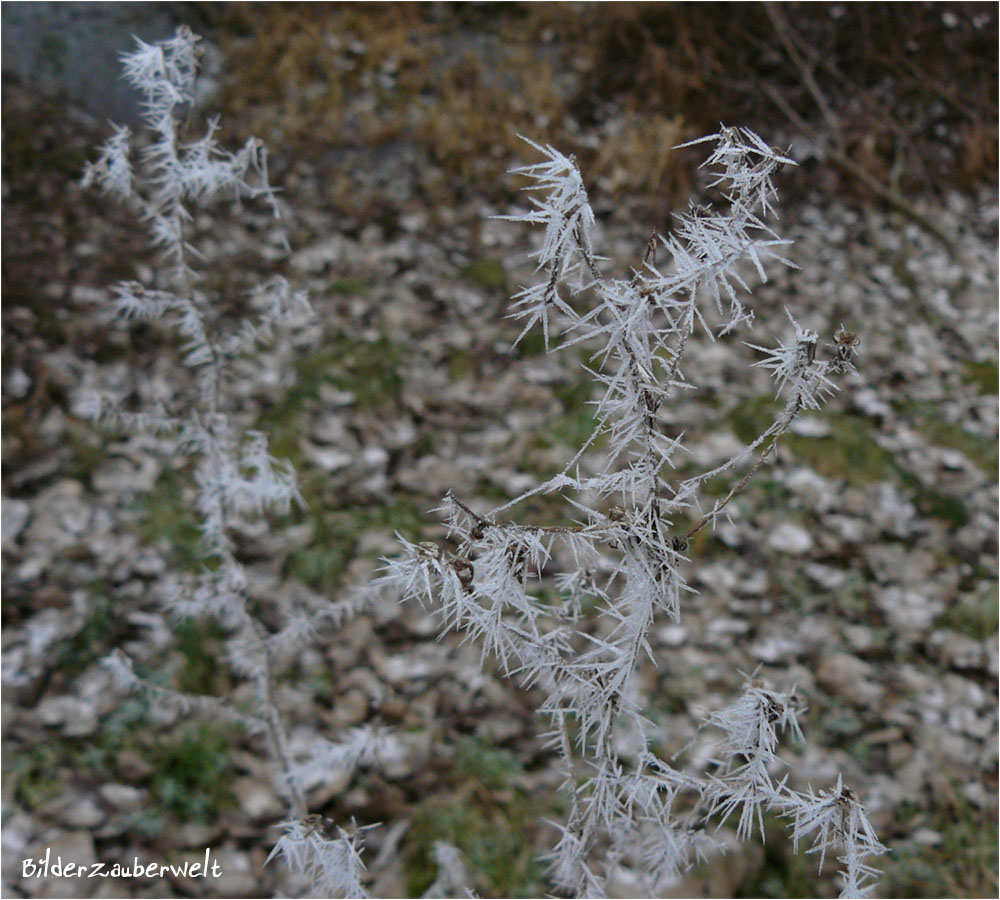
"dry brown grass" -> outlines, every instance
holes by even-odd
[[[363,161],[369,151],[404,146],[429,163],[426,185],[417,171],[418,192],[443,202],[466,195],[472,182],[479,198],[494,187],[497,171],[524,155],[515,135],[523,133],[573,152],[610,188],[643,196],[658,194],[657,211],[682,201],[690,185],[668,150],[671,142],[713,129],[719,121],[738,122],[771,133],[795,134],[791,114],[821,135],[827,124],[761,4],[393,4],[234,4],[219,12],[218,32],[231,69],[241,73],[227,100],[245,123],[288,157],[344,162],[344,153]],[[881,183],[906,193],[970,189],[997,182],[997,9],[992,3],[786,4],[779,9],[840,126],[846,152]],[[865,192],[857,181],[827,169],[800,173],[799,186],[819,180],[829,189]],[[357,206],[359,185],[345,178],[328,186],[335,205]]]

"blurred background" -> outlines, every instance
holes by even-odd
[[[807,746],[788,746],[794,782],[826,788],[843,770],[888,846],[881,897],[997,896],[997,5],[988,3],[318,4],[3,4],[3,885],[8,896],[270,896],[295,889],[276,866],[263,867],[282,813],[262,744],[221,723],[166,716],[111,686],[99,660],[124,647],[149,678],[197,694],[245,694],[221,659],[223,634],[208,622],[173,622],[156,601],[166,573],[202,566],[184,462],[77,416],[82,388],[115,389],[137,404],[186,390],[168,334],[152,328],[108,328],[97,312],[112,282],[149,276],[158,263],[132,214],[79,188],[79,175],[116,120],[136,124],[137,106],[117,77],[117,53],[188,24],[205,39],[203,101],[191,125],[218,111],[228,147],[254,133],[267,144],[292,253],[278,253],[274,222],[262,208],[195,219],[207,280],[238,317],[246,289],[278,271],[309,292],[318,320],[308,332],[266,350],[229,400],[240,420],[271,433],[273,453],[296,463],[305,506],[239,543],[261,609],[291,596],[336,601],[367,580],[398,534],[414,540],[442,535],[431,510],[449,488],[476,507],[492,507],[561,469],[592,430],[591,385],[577,348],[553,355],[506,317],[509,297],[533,277],[527,229],[487,218],[525,204],[510,167],[537,159],[518,134],[577,155],[598,220],[597,247],[618,276],[640,262],[651,228],[669,235],[673,213],[707,200],[701,148],[670,149],[727,124],[749,126],[800,163],[780,176],[779,230],[798,269],[775,270],[754,296],[754,332],[692,347],[686,375],[700,389],[663,414],[691,451],[680,474],[702,471],[765,428],[777,405],[745,339],[768,345],[786,334],[785,307],[828,342],[841,324],[860,335],[859,372],[822,412],[805,417],[734,505],[732,523],[695,541],[688,578],[696,589],[679,626],[662,623],[653,636],[659,667],[642,671],[639,685],[665,756],[704,736],[698,722],[739,694],[741,669],[805,694]],[[434,840],[457,845],[481,896],[539,896],[552,889],[540,861],[564,812],[535,692],[521,690],[422,611],[378,602],[286,666],[278,697],[297,733],[337,735],[363,724],[393,727],[393,753],[370,770],[336,772],[310,795],[311,808],[339,822],[377,823],[366,855],[375,896],[419,896],[435,880]],[[734,846],[725,866],[694,871],[675,896],[835,896],[835,879],[792,851],[781,820],[772,820],[766,845]],[[178,861],[212,846],[227,874],[217,881],[22,879],[20,861],[50,848],[67,859]],[[541,498],[516,511],[528,521],[560,522],[573,514],[559,498]]]

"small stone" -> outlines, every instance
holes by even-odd
[[[128,785],[115,782],[103,784],[99,789],[99,793],[103,800],[122,811],[129,812],[142,808],[146,802],[147,795],[144,790]]]
[[[100,464],[91,475],[91,483],[95,490],[102,493],[124,492],[146,494],[152,491],[160,474],[160,466],[156,460],[151,457],[140,459],[116,457]]]
[[[844,570],[819,563],[810,562],[803,565],[802,570],[808,578],[820,587],[826,590],[835,590],[843,584],[847,577]]]
[[[331,384],[325,383],[320,386],[319,391],[320,399],[324,407],[328,408],[345,407],[350,406],[356,403],[357,398],[355,393],[351,391],[341,389]]]
[[[97,860],[92,834],[82,829],[58,833],[54,836],[36,840],[32,847],[28,858],[34,861],[40,873],[47,857],[50,871],[57,863],[65,867],[71,865],[75,867],[74,871],[84,870],[88,872]],[[21,878],[20,885],[30,896],[42,898],[75,898],[88,896],[93,885],[92,881],[71,875],[60,877],[50,874],[46,877]]]
[[[823,419],[817,416],[801,416],[793,421],[789,430],[795,434],[807,437],[816,438],[820,438],[828,436],[831,432],[830,424]]]
[[[917,513],[913,503],[901,496],[895,485],[885,482],[878,486],[872,511],[872,518],[875,523],[884,532],[898,538],[906,538],[912,533],[916,525]]]
[[[413,685],[417,680],[424,679],[438,671],[438,663],[434,660],[412,656],[408,657],[378,654],[373,656],[373,660],[378,675],[390,684],[402,686]]]
[[[154,767],[136,752],[131,750],[125,750],[118,754],[116,762],[116,769],[123,781],[134,784],[141,783],[153,775],[155,771]]]
[[[240,777],[233,782],[232,789],[241,809],[247,817],[254,822],[272,821],[280,817],[286,808],[271,786],[254,777]]]
[[[901,632],[922,632],[928,629],[936,618],[943,610],[943,600],[929,598],[919,591],[905,589],[893,586],[883,589],[876,589],[874,593],[875,603],[886,617],[891,627]]]
[[[187,822],[165,831],[161,839],[165,848],[170,849],[204,848],[210,846],[217,841],[224,833],[223,826],[219,823],[209,823]]]
[[[71,828],[88,829],[96,829],[105,821],[106,815],[100,806],[93,798],[76,791],[66,791],[58,797],[42,805],[37,811],[40,816]]]
[[[930,828],[922,827],[912,833],[910,837],[912,841],[923,846],[939,846],[943,841],[943,837],[941,833]]]
[[[903,739],[903,730],[897,726],[891,726],[865,735],[867,742],[871,744],[891,744],[899,742]]]
[[[707,637],[716,643],[730,643],[732,638],[736,636],[746,634],[750,628],[750,623],[743,619],[714,617],[707,623]]]
[[[908,762],[914,756],[914,749],[913,745],[907,742],[899,742],[890,745],[888,757],[890,765],[894,771],[900,768]]]
[[[844,629],[844,636],[851,649],[856,653],[866,653],[872,650],[879,642],[879,641],[869,628],[858,625],[847,625]]]
[[[401,721],[405,718],[407,710],[407,705],[401,698],[389,698],[380,705],[379,711],[384,719],[389,723],[396,723]]]
[[[679,624],[663,625],[658,631],[657,634],[658,641],[668,647],[678,647],[684,644],[689,638],[689,632],[687,627]]]
[[[24,398],[28,393],[32,385],[30,377],[20,368],[16,368],[3,378],[3,387],[5,392],[11,399],[18,400]]]
[[[39,827],[39,823],[32,817],[19,810],[12,803],[10,815],[3,822],[3,839],[0,852],[2,859],[2,867],[4,874],[21,865],[22,861],[30,856],[29,848],[33,837]]]
[[[737,455],[745,447],[731,431],[718,431],[710,434],[703,439],[687,447],[690,454],[701,466],[712,467]]]
[[[27,502],[21,500],[4,497],[2,501],[2,541],[4,549],[9,549],[24,529],[31,515],[31,508]]]
[[[944,449],[939,451],[939,457],[942,467],[951,471],[962,471],[966,469],[968,465],[968,460],[961,452],[954,450]]]
[[[141,550],[132,557],[132,571],[136,574],[145,577],[155,577],[163,575],[166,570],[167,566],[162,556],[157,553],[147,549]]]
[[[385,448],[378,446],[368,446],[362,451],[361,458],[366,467],[377,470],[383,469],[387,464],[390,457],[388,452]]]
[[[62,732],[68,736],[87,736],[95,733],[99,725],[95,703],[70,695],[47,698],[40,703],[36,710],[39,719],[45,724],[51,726],[62,726]]]
[[[821,659],[817,672],[818,681],[830,693],[864,705],[871,706],[877,704],[883,695],[883,691],[876,681],[871,665],[849,654],[843,653],[834,653]]]
[[[299,441],[305,458],[326,472],[336,472],[349,466],[356,458],[354,454],[343,451],[333,447],[321,447],[305,441]]]
[[[211,848],[210,870],[213,862],[217,864],[218,877],[198,878],[199,885],[208,895],[222,898],[239,897],[251,897],[259,894],[259,875],[252,863],[248,853],[228,846],[217,849]],[[192,862],[204,862],[204,850],[189,857]]]
[[[813,540],[809,532],[803,527],[792,523],[784,522],[775,527],[768,536],[767,545],[772,549],[793,555],[802,555],[808,552],[813,546]]]
[[[766,637],[751,645],[750,650],[756,660],[771,664],[791,661],[803,655],[806,649],[805,644],[797,639],[779,634],[774,634]]]
[[[982,643],[967,636],[945,630],[937,630],[932,633],[928,642],[931,652],[942,665],[959,671],[970,670],[982,670],[985,666],[985,655]]]
[[[892,411],[890,404],[883,399],[872,389],[862,389],[855,392],[853,399],[855,407],[865,415],[874,418],[887,417]]]
[[[410,776],[425,764],[430,754],[432,739],[431,732],[411,732],[401,735],[391,733],[385,734],[380,742],[377,758],[378,769],[391,779],[400,779]]]
[[[964,798],[977,807],[981,809],[986,809],[991,804],[995,804],[995,792],[988,792],[984,785],[977,781],[967,783],[961,787],[960,792]]]
[[[338,721],[346,725],[354,725],[362,722],[368,717],[369,699],[365,692],[357,688],[352,688],[337,699],[334,706],[334,713]]]

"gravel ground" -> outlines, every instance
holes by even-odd
[[[777,688],[796,685],[808,702],[807,746],[787,748],[795,783],[825,788],[840,771],[863,799],[890,854],[880,892],[886,896],[986,896],[996,892],[997,730],[997,190],[911,198],[955,247],[874,201],[832,195],[807,142],[792,132],[768,137],[795,144],[817,187],[797,188],[779,223],[798,269],[775,269],[754,296],[754,343],[770,343],[785,334],[785,308],[828,340],[841,324],[861,335],[859,370],[822,412],[804,417],[733,507],[732,521],[693,543],[688,578],[696,589],[679,622],[654,628],[654,656],[638,682],[662,752],[704,753],[701,718],[737,696],[743,672],[756,670]],[[3,889],[7,896],[273,896],[300,891],[278,866],[263,866],[283,812],[263,744],[219,723],[158,709],[116,687],[100,661],[114,646],[124,649],[156,679],[198,693],[252,694],[221,662],[223,634],[206,623],[177,625],[157,603],[165,574],[197,563],[184,460],[165,458],[158,440],[100,430],[76,414],[87,389],[118,391],[136,404],[184,394],[188,386],[167,336],[152,329],[111,329],[97,314],[107,283],[149,273],[152,260],[132,219],[81,192],[71,179],[103,132],[101,126],[16,84],[5,85],[3,456]],[[475,506],[489,507],[562,468],[587,432],[588,380],[575,350],[546,355],[532,339],[511,350],[519,326],[505,318],[509,294],[530,280],[532,235],[520,226],[488,219],[518,200],[499,160],[493,189],[444,207],[426,203],[422,186],[435,179],[417,147],[400,140],[349,172],[359,200],[345,213],[330,198],[335,158],[276,161],[292,253],[282,258],[279,231],[261,210],[194,223],[230,299],[276,268],[310,293],[316,321],[249,360],[227,399],[240,421],[270,430],[276,451],[297,463],[306,504],[291,516],[240,536],[240,551],[263,615],[289,602],[315,609],[365,583],[400,534],[432,540],[444,533],[430,511],[449,489]],[[502,677],[474,646],[440,635],[432,614],[381,598],[289,661],[276,695],[296,743],[367,724],[391,729],[381,759],[362,772],[334,771],[310,793],[310,808],[339,822],[382,823],[368,834],[370,887],[376,896],[409,896],[435,877],[430,848],[437,837],[458,844],[483,896],[540,895],[548,889],[535,856],[553,844],[560,775],[541,738],[540,697]],[[773,411],[770,383],[741,339],[698,340],[689,352],[688,377],[700,388],[662,415],[684,434],[692,473],[728,456]],[[726,866],[696,871],[675,896],[833,896],[835,883],[794,858],[775,820],[766,848],[734,846]],[[220,862],[222,879],[92,879],[22,878],[21,860],[45,855],[78,861],[174,861],[202,856],[207,846]],[[619,274],[640,257],[650,228],[648,197],[617,194],[620,178],[612,168],[593,181],[598,247]],[[568,509],[549,499],[527,505],[525,518],[558,522]],[[580,126],[580,143],[602,138]],[[615,888],[628,896],[628,871]]]

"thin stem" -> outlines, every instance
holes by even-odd
[[[759,457],[731,490],[723,500],[716,503],[711,512],[702,517],[702,519],[683,536],[683,541],[689,541],[696,534],[709,522],[714,520],[717,516],[734,497],[740,493],[766,460],[775,447],[782,432],[779,432],[763,451]]]

